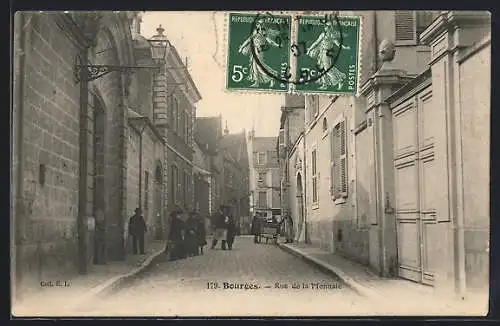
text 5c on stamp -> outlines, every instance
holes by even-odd
[[[288,92],[290,84],[282,81],[290,71],[291,16],[283,15],[249,14],[229,13],[229,19],[226,87],[230,90],[249,90],[283,92]],[[280,79],[273,77],[279,75]]]
[[[308,93],[322,93],[355,95],[358,87],[358,73],[360,22],[360,17],[338,17],[302,16],[298,19],[297,32],[297,44],[302,46],[302,53],[297,54],[296,74],[299,78],[299,82],[295,84],[295,90]]]

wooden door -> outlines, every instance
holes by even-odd
[[[446,207],[447,191],[446,164],[440,144],[444,141],[446,124],[444,118],[444,109],[433,107],[431,88],[427,88],[415,96],[396,106],[393,110],[394,156],[398,250],[399,276],[408,279],[433,286],[436,268],[442,258],[442,251],[436,250],[435,246],[442,243],[440,239],[444,236],[438,233],[437,223],[447,221],[448,213],[438,214],[439,207]]]

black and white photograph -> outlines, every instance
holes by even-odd
[[[17,11],[13,17],[12,52],[10,271],[12,317],[144,317],[457,316],[487,316],[489,307],[490,251],[491,12],[486,11],[428,10],[284,11]]]

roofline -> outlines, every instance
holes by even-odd
[[[198,98],[198,101],[202,99],[202,97],[200,93],[189,72],[186,67],[184,70],[190,83],[192,88],[195,92]],[[182,64],[183,64],[182,58],[180,56],[175,46],[169,41],[167,41],[170,46],[170,50],[169,53],[171,51],[176,59]]]
[[[135,121],[145,121],[148,127],[158,139],[159,140],[162,142],[164,142],[164,140],[162,136],[160,134],[157,129],[154,125],[149,117],[145,116],[141,116],[137,117],[128,117],[128,121],[130,122]],[[137,132],[137,128],[136,127],[132,125],[132,128],[136,130]]]

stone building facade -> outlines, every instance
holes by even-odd
[[[193,179],[195,211],[197,211],[200,215],[206,219],[206,227],[209,232],[210,221],[209,218],[212,214],[212,210],[210,206],[212,198],[211,197],[211,185],[213,178],[213,174],[210,170],[210,156],[206,149],[201,146],[195,138],[194,146],[193,163]]]
[[[136,12],[16,13],[14,79],[13,136],[13,166],[12,213],[13,237],[12,250],[13,284],[17,293],[42,279],[55,279],[60,274],[91,272],[93,265],[124,259],[129,252],[128,221],[136,207],[141,208],[148,227],[147,241],[166,239],[168,232],[168,212],[176,205],[194,209],[193,178],[193,126],[196,112],[194,104],[200,99],[200,95],[175,48],[168,42],[166,60],[154,61],[149,41],[140,35],[140,14]],[[80,74],[76,68],[97,65],[146,68],[106,72],[92,79],[84,68]],[[170,173],[173,166],[179,169],[174,188]]]
[[[278,160],[277,137],[256,137],[253,130],[248,133],[248,149],[250,165],[249,181],[250,195],[250,214],[270,218],[275,215],[278,219],[281,215],[280,184],[280,166]]]
[[[489,126],[490,16],[485,12],[444,12],[378,11],[354,13],[363,16],[364,27],[376,31],[363,38],[360,97],[312,96],[305,97],[305,116],[302,137],[284,144],[280,156],[288,159],[289,189],[288,205],[296,224],[296,240],[305,241],[369,266],[381,275],[403,278],[433,286],[438,292],[454,290],[462,296],[477,291],[487,295],[488,277],[489,183]],[[281,121],[290,119],[290,109]],[[284,135],[290,127],[282,124]],[[299,171],[306,176],[297,180]],[[377,45],[383,50],[379,57]]]
[[[106,260],[119,260],[125,257],[125,226],[128,214],[126,206],[128,111],[131,80],[130,75],[113,72],[92,81],[77,77],[87,77],[76,73],[75,64],[135,65],[130,25],[135,13],[16,13],[14,80],[13,136],[13,201],[13,268],[14,283],[18,286],[68,270],[87,274],[94,262],[94,242],[99,241],[106,249]]]
[[[237,220],[237,224],[241,230],[245,228],[242,226],[247,224],[250,215],[248,202],[249,164],[245,132],[231,134],[226,127],[223,131],[222,120],[222,115],[212,117],[198,117],[196,123],[196,141],[206,157],[207,169],[211,174],[209,191],[210,213],[212,215],[218,211],[221,205],[227,206],[229,213],[233,215]]]
[[[221,196],[223,183],[221,182],[222,168],[222,162],[220,152],[220,142],[222,138],[222,115],[212,117],[196,117],[195,134],[195,139],[198,146],[206,156],[207,164],[207,169],[211,174],[209,192],[209,208],[210,216],[219,210],[219,208],[222,203]]]
[[[231,215],[235,217],[235,222],[238,228],[238,231],[247,233],[250,220],[249,201],[249,164],[246,137],[246,133],[244,130],[240,133],[231,134],[226,126],[225,132],[221,140],[220,146],[223,154],[223,163],[222,170],[224,187],[222,193],[222,203],[228,207]]]

